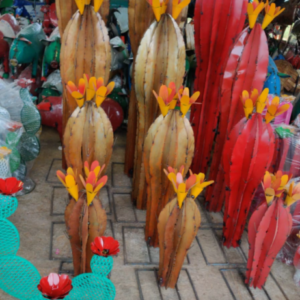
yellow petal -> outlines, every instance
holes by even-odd
[[[87,198],[87,202],[88,206],[91,204],[94,199],[96,195],[96,193],[94,191],[93,186],[89,183],[87,184],[86,185],[86,190]]]
[[[161,112],[163,116],[166,116],[169,110],[169,105],[166,105],[162,98],[159,96],[158,95],[157,99]]]
[[[267,203],[270,204],[273,200],[275,196],[275,192],[274,189],[270,188],[267,188],[265,191],[265,195]]]
[[[174,173],[169,173],[168,175],[168,179],[171,181],[175,192],[177,192],[176,179],[176,174]]]
[[[77,6],[81,14],[82,15],[84,11],[85,3],[85,1],[83,0],[75,0]]]
[[[94,0],[94,11],[97,12],[98,12],[103,2],[103,0]]]
[[[186,188],[186,184],[184,183],[180,183],[178,187],[177,196],[178,204],[180,209],[182,206],[183,202],[185,199],[187,195]]]
[[[178,0],[173,0],[172,13],[172,17],[176,20],[184,7],[186,7],[190,2],[190,0],[184,0],[178,4]]]
[[[67,170],[67,174],[70,175],[74,176],[75,178],[75,175],[73,170],[70,166]]]

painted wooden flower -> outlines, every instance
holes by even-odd
[[[251,95],[249,95],[249,92],[245,90],[242,93],[241,97],[241,101],[243,105],[244,111],[246,118],[248,118],[252,113],[254,108],[254,104],[256,101],[258,96],[258,92],[257,89],[254,89],[251,93]]]
[[[88,207],[92,202],[93,200],[100,191],[101,189],[107,182],[108,177],[106,176],[101,177],[98,181],[98,179],[105,165],[100,168],[99,163],[93,162],[91,166],[91,171],[89,171],[87,162],[85,162],[85,172],[86,174],[88,169],[88,173],[86,182],[80,174],[80,178],[86,190],[87,197],[87,201]]]
[[[257,0],[253,0],[253,2],[252,3],[248,3],[247,11],[249,22],[249,27],[252,28],[254,27],[259,14],[260,14],[264,7],[265,7],[265,3],[264,2],[260,2]]]
[[[275,3],[271,3],[271,5],[269,5],[269,1],[267,0],[265,7],[265,16],[262,25],[262,29],[265,29],[273,20],[275,18],[285,10],[285,8],[281,9],[281,7],[276,7]]]
[[[11,195],[15,194],[23,189],[23,182],[18,180],[14,177],[9,177],[11,178],[1,179],[0,180],[0,194],[7,195]]]
[[[288,188],[286,188],[287,196],[286,194],[285,205],[289,207],[291,205],[297,201],[300,200],[300,182],[296,184],[294,183],[296,182],[291,182]]]
[[[196,176],[196,181],[195,185],[191,188],[191,197],[194,199],[196,199],[200,194],[203,190],[205,188],[210,185],[214,183],[214,181],[206,181],[205,183],[205,174],[203,173],[196,174],[194,175],[190,169],[190,173],[191,177],[192,175]]]
[[[97,179],[101,174],[102,172],[105,167],[105,165],[101,166],[103,167],[100,166],[98,161],[94,161],[91,165],[91,167],[89,167],[89,165],[87,161],[84,164],[84,169],[86,177],[88,177],[90,173],[90,172],[94,172]]]
[[[268,123],[272,121],[275,117],[280,115],[289,109],[289,104],[285,104],[281,105],[280,102],[279,97],[277,96],[275,96],[272,100],[271,104],[267,106],[267,112],[265,118],[266,123]]]
[[[104,80],[101,76],[97,79],[96,77],[91,77],[90,79],[85,73],[84,77],[86,85],[87,93],[87,99],[85,100],[89,101],[92,100],[96,96],[95,102],[97,107],[101,106],[101,105],[106,98],[112,91],[114,88],[115,84],[114,82],[110,82],[106,87],[104,84]]]
[[[179,91],[178,95],[180,102],[180,109],[183,116],[184,117],[189,110],[192,104],[193,104],[196,102],[200,95],[200,91],[196,92],[190,97],[190,93],[189,88],[184,88],[183,92],[181,94]]]
[[[160,21],[161,17],[161,15],[165,14],[167,9],[167,5],[169,1],[170,0],[147,0],[147,1],[152,7],[155,17],[158,23]]]
[[[81,107],[83,106],[85,101],[86,85],[85,81],[82,77],[79,81],[78,87],[71,81],[70,80],[67,84],[67,89],[68,91],[76,101],[78,106]]]
[[[77,201],[79,196],[79,191],[77,183],[75,179],[75,175],[73,169],[69,167],[67,170],[67,174],[66,175],[62,173],[62,172],[58,170],[56,173],[56,174],[58,178],[66,188],[71,196]]]
[[[173,104],[174,97],[176,96],[176,87],[174,82],[171,82],[168,87],[166,85],[162,85],[160,88],[158,96],[157,94],[154,90],[153,93],[156,98],[160,108],[161,112],[163,116],[166,116],[169,110],[172,109],[171,106],[172,105],[174,110],[175,106]],[[175,105],[176,105],[177,100],[176,102],[175,100]]]
[[[188,6],[190,2],[190,0],[173,0],[172,5],[172,17],[176,20],[184,7]]]
[[[264,190],[267,203],[270,204],[273,200],[275,196],[280,197],[284,191],[285,187],[289,180],[290,180],[291,176],[282,173],[282,171],[277,171],[275,175],[266,171],[263,181],[262,185]]]
[[[258,97],[256,101],[255,103],[254,101],[256,108],[256,112],[261,113],[259,114],[263,113],[264,110],[267,103],[267,102],[269,91],[268,87],[267,89],[266,87]]]
[[[120,252],[119,246],[119,242],[113,238],[111,237],[106,237],[102,236],[104,237],[96,237],[94,241],[94,242],[91,243],[91,249],[93,253],[97,255],[106,257],[116,255]]]
[[[47,276],[42,278],[38,286],[39,291],[41,292],[44,298],[49,299],[64,299],[70,292],[72,288],[72,283],[68,275],[63,274],[59,275],[55,273],[51,273]]]
[[[185,182],[183,178],[184,169],[182,165],[179,172],[171,168],[168,168],[168,171],[164,169],[164,171],[168,178],[172,183],[175,191],[177,194],[177,196],[179,208],[181,208],[184,201],[187,196],[190,189],[196,184],[196,179],[197,181],[196,175],[191,175]],[[167,172],[170,171],[170,170],[173,172]]]

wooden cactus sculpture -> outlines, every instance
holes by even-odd
[[[98,9],[90,5],[86,6],[79,6],[80,10],[75,13],[65,29],[65,33],[62,38],[61,57],[61,70],[62,82],[64,87],[63,114],[63,126],[65,127],[68,119],[77,106],[76,102],[72,96],[68,94],[66,87],[69,80],[75,83],[79,82],[81,76],[85,73],[97,77],[103,77],[105,86],[108,83],[111,63],[111,49],[107,29],[99,13],[97,13]]]
[[[185,181],[183,179],[184,170],[182,166],[179,172],[170,167],[165,172],[172,184],[177,195],[177,197],[167,204],[159,215],[158,224],[160,255],[159,268],[159,281],[161,285],[167,288],[174,288],[177,282],[178,277],[188,250],[190,247],[196,235],[201,223],[201,216],[195,200],[205,187],[213,183],[214,182],[204,182],[205,175],[201,173],[197,175],[191,173],[189,178]]]
[[[91,272],[90,263],[93,254],[90,246],[91,244],[97,236],[103,236],[106,228],[107,218],[106,213],[102,206],[101,202],[98,197],[100,190],[107,182],[107,176],[99,178],[104,168],[104,164],[101,168],[98,162],[94,161],[90,168],[88,162],[85,162],[85,170],[86,182],[80,174],[80,179],[86,191],[81,191],[79,188],[79,183],[76,179],[75,171],[71,168],[68,168],[66,176],[61,171],[57,171],[57,175],[60,180],[67,189],[71,197],[70,201],[65,211],[65,221],[69,237],[72,250],[74,270],[75,276],[86,272]]]
[[[191,106],[197,99],[201,93],[197,92],[190,98],[188,88],[180,89],[177,96],[175,84],[172,82],[168,87],[164,85],[159,89],[159,96],[154,92],[162,113],[151,126],[145,139],[144,152],[144,166],[146,178],[147,196],[147,202],[141,206],[147,205],[147,213],[145,234],[145,238],[149,245],[156,247],[158,246],[157,217],[168,202],[172,200],[174,196],[174,190],[171,183],[165,176],[163,170],[163,166],[173,165],[175,169],[184,166],[184,170],[188,170],[191,164],[194,152],[194,136],[192,128],[188,120],[185,116]],[[181,108],[175,106],[180,98]],[[138,199],[143,199],[143,197],[138,197]],[[186,173],[182,174],[185,178]]]
[[[279,171],[274,175],[266,172],[263,182],[265,193],[266,202],[260,205],[258,209],[254,212],[249,221],[248,230],[249,250],[246,277],[246,282],[251,287],[257,288],[261,289],[265,283],[268,276],[271,270],[271,267],[278,253],[285,243],[292,229],[292,218],[289,206],[300,199],[300,185],[293,182],[288,185],[287,184],[290,179],[288,175],[284,175]]]
[[[196,0],[195,7],[194,25],[195,31],[195,52],[197,59],[197,63],[195,85],[195,90],[201,91],[201,95],[198,101],[202,105],[196,105],[191,112],[191,123],[193,127],[195,136],[195,154],[192,166],[193,171],[195,172],[200,170],[206,172],[211,157],[211,153],[215,136],[217,132],[217,125],[220,112],[220,86],[222,82],[225,66],[231,49],[238,35],[242,30],[245,22],[247,2],[246,0],[230,0],[216,1]]]
[[[185,57],[186,59],[184,40],[177,24],[171,15],[164,14],[167,8],[167,3],[164,1],[151,1],[151,2],[157,22],[152,23],[141,41],[135,61],[135,78],[134,78],[138,109],[138,119],[136,143],[132,198],[134,203],[137,203],[137,207],[141,209],[147,208],[138,203],[145,203],[141,197],[146,198],[145,181],[145,174],[142,161],[144,140],[148,130],[158,113],[158,107],[154,96],[151,90],[159,90],[162,83],[168,85],[172,81],[177,86],[181,86],[185,72]],[[144,194],[139,192],[144,190]]]
[[[69,81],[67,87],[70,94],[79,105],[68,120],[63,137],[64,152],[67,164],[69,167],[73,168],[77,183],[81,189],[82,185],[79,180],[79,176],[84,173],[84,167],[83,162],[86,161],[90,164],[96,159],[101,165],[108,165],[112,154],[113,142],[113,130],[109,119],[104,111],[100,106],[107,96],[110,94],[114,87],[114,82],[111,82],[106,88],[103,78],[96,79],[95,77],[88,78],[86,74],[79,81],[78,88],[73,82]]]
[[[61,38],[63,35],[64,31],[73,15],[77,10],[78,9],[76,4],[74,0],[57,0],[55,1],[56,5],[56,12],[58,19],[58,24]],[[103,0],[103,4],[102,2],[100,9],[98,11],[106,24],[108,16],[109,15],[110,1],[108,0]],[[98,2],[93,0],[91,2],[91,4],[95,6],[94,2]]]
[[[269,167],[273,157],[275,146],[275,137],[271,126],[270,121],[288,109],[288,105],[279,106],[279,97],[274,98],[271,105],[268,106],[264,123],[262,113],[266,105],[268,94],[268,89],[265,89],[260,96],[255,88],[250,95],[247,91],[243,91],[241,99],[246,117],[234,126],[226,142],[223,154],[223,168],[225,173],[226,197],[224,216],[223,239],[224,246],[229,247],[238,247],[246,224],[247,217],[254,194],[266,171]],[[256,108],[256,112],[254,114],[254,108]]]
[[[138,49],[141,40],[145,32],[153,20],[154,19],[154,15],[150,5],[144,0],[130,0],[128,10],[129,32],[130,42],[134,60],[135,59]],[[132,84],[131,88],[129,105],[128,116],[127,135],[127,139],[125,157],[125,163],[124,170],[125,174],[132,176],[134,163],[135,145],[136,141],[137,119],[137,102],[134,84],[134,70],[135,62],[133,62],[132,67]]]
[[[261,25],[255,23],[257,17],[266,4],[262,2],[255,1],[248,4],[248,11],[249,27],[242,32],[235,43],[228,59],[224,74],[220,97],[221,109],[219,127],[211,163],[209,179],[215,181],[214,186],[207,189],[206,193],[207,209],[211,211],[221,211],[224,201],[224,190],[225,186],[224,181],[224,174],[221,163],[226,139],[232,129],[243,117],[243,110],[239,103],[240,96],[243,90],[250,90],[257,89],[260,94],[267,74],[269,55],[267,42],[267,38]]]

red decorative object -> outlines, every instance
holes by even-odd
[[[52,6],[47,5],[43,5],[41,8],[41,12],[45,13],[44,14],[43,28],[45,33],[49,36],[52,32],[54,28],[58,26],[58,20],[56,14],[56,12],[55,3],[54,3],[50,5]]]
[[[248,234],[249,248],[246,278],[246,283],[255,288],[261,289],[265,283],[268,276],[271,270],[271,267],[278,253],[285,243],[291,232],[292,226],[292,217],[290,211],[290,206],[300,199],[300,185],[293,182],[287,184],[290,179],[288,175],[284,175],[279,171],[274,175],[267,172],[264,177],[263,185],[266,202],[260,205],[258,209],[253,214],[250,219],[248,227]],[[295,257],[295,262],[298,266],[298,257]]]
[[[42,278],[38,286],[39,291],[42,293],[44,298],[49,299],[63,299],[68,295],[72,288],[71,281],[67,274],[66,276],[65,274],[59,275],[55,273],[51,273],[47,276]]]
[[[11,195],[15,194],[23,189],[23,182],[22,182],[13,177],[5,179],[0,179],[0,193],[4,195]]]
[[[219,127],[213,154],[210,170],[209,180],[215,180],[215,185],[208,187],[206,194],[207,208],[210,211],[221,211],[225,199],[224,194],[225,187],[224,184],[224,174],[221,163],[222,154],[226,140],[232,129],[243,117],[243,108],[240,104],[240,96],[243,90],[251,90],[255,87],[260,94],[263,87],[264,81],[267,75],[267,71],[269,55],[266,35],[262,29],[260,24],[256,24],[251,31],[248,27],[241,33],[232,50],[226,66],[220,95],[221,109]]]
[[[62,139],[62,98],[61,96],[57,97],[51,96],[43,100],[37,107],[39,109],[41,116],[43,125],[56,128],[60,136],[61,141]],[[49,108],[50,105],[50,110]]]
[[[94,242],[91,243],[91,249],[93,253],[97,255],[106,257],[114,255],[117,255],[120,251],[119,246],[119,242],[111,237],[96,237],[94,241]]]
[[[195,51],[197,59],[197,64],[195,84],[194,90],[201,93],[198,103],[202,105],[195,105],[191,112],[191,123],[193,127],[195,136],[195,153],[192,168],[193,172],[197,173],[200,171],[206,173],[217,128],[217,123],[220,112],[220,87],[223,77],[226,62],[230,53],[230,51],[239,33],[242,31],[246,16],[247,1],[243,0],[229,0],[217,1],[197,0],[195,6]]]
[[[122,107],[119,104],[119,103],[109,98],[107,98],[101,105],[101,106],[107,115],[112,125],[113,129],[113,131],[115,131],[120,127],[123,122],[124,118],[124,115]]]

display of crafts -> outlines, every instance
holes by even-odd
[[[9,295],[21,300],[54,299],[84,299],[114,300],[117,294],[113,276],[113,256],[120,254],[127,260],[124,232],[122,245],[108,234],[107,224],[118,219],[116,210],[108,220],[101,189],[112,195],[110,183],[115,188],[113,151],[117,136],[126,134],[125,176],[131,177],[130,204],[137,220],[137,210],[146,210],[143,238],[150,258],[153,250],[159,253],[155,267],[161,300],[165,299],[160,288],[175,289],[180,300],[177,284],[192,243],[203,243],[197,234],[201,224],[200,210],[223,217],[223,223],[216,230],[223,231],[218,243],[224,254],[230,248],[241,249],[242,239],[248,237],[248,254],[245,263],[244,283],[253,299],[257,299],[254,289],[264,290],[276,258],[280,261],[295,266],[294,283],[300,287],[300,108],[299,68],[299,17],[298,4],[284,3],[282,8],[277,5],[280,1],[238,0],[130,0],[126,17],[122,16],[122,9],[111,9],[124,4],[115,0],[50,0],[37,2],[0,0],[0,289]],[[17,255],[20,247],[19,231],[8,218],[16,212],[20,197],[33,191],[36,185],[29,175],[42,149],[40,141],[43,126],[57,128],[60,137],[63,167],[55,173],[67,191],[63,194],[68,197],[64,213],[65,230],[72,257],[72,270],[68,275],[52,273],[44,278],[30,261]],[[117,56],[118,68],[112,66]],[[233,297],[232,287],[227,283]]]

